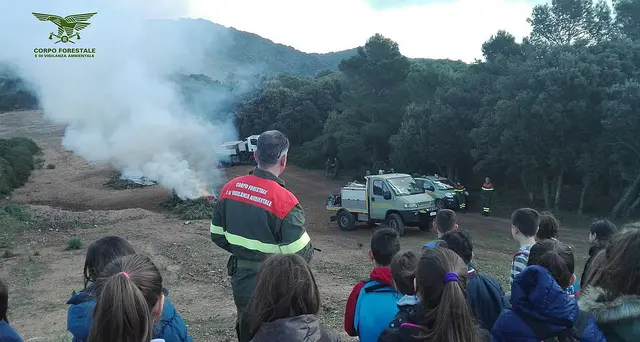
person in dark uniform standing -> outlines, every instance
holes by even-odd
[[[488,216],[490,215],[491,207],[491,201],[493,196],[494,190],[494,189],[489,177],[485,177],[485,182],[482,187],[483,199],[483,214],[484,216]]]
[[[313,255],[313,248],[309,236],[304,228],[305,218],[303,209],[294,195],[284,187],[284,182],[279,178],[286,166],[289,144],[288,137],[276,130],[263,132],[258,139],[257,150],[253,153],[258,165],[249,175],[236,178],[227,183],[222,189],[214,211],[210,227],[211,238],[214,243],[232,254],[227,265],[228,273],[231,277],[233,295],[238,315],[236,325],[236,330],[239,342],[248,342],[252,338],[246,319],[245,311],[254,290],[257,272],[263,260],[270,254],[298,254],[310,262]]]
[[[325,177],[328,178],[330,177],[331,169],[331,163],[332,163],[330,158],[327,158],[327,159],[325,163],[325,168],[326,172]]]
[[[459,209],[462,211],[466,211],[466,188],[458,181],[457,183],[456,181],[455,191],[458,203]]]

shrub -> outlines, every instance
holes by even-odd
[[[12,204],[7,206],[1,211],[9,215],[20,221],[25,222],[30,221],[32,217],[30,212],[23,206],[19,205]]]
[[[0,194],[9,194],[12,190],[25,184],[35,167],[34,156],[42,152],[40,149],[31,139],[25,138],[13,138],[9,139],[0,139]]]
[[[83,246],[83,242],[80,238],[76,237],[75,237],[68,240],[67,247],[68,250],[78,250],[82,248]]]

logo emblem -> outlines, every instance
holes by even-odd
[[[58,33],[51,32],[49,38],[52,41],[54,36],[59,39],[54,44],[61,43],[76,43],[71,39],[81,40],[79,32],[91,24],[86,21],[98,12],[69,15],[64,18],[56,15],[31,12],[35,17],[41,21],[50,21],[58,27]]]

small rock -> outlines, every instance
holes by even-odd
[[[94,225],[94,228],[98,228],[98,226],[96,225]]]
[[[185,220],[184,225],[187,225],[191,223],[190,221],[186,221]]]

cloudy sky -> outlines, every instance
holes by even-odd
[[[204,18],[223,25],[258,34],[275,42],[292,46],[304,52],[327,52],[347,49],[362,45],[373,34],[380,33],[398,42],[402,53],[410,57],[443,58],[459,59],[469,62],[481,57],[480,45],[501,28],[509,31],[519,39],[531,31],[526,21],[534,5],[547,0],[190,0],[189,16],[193,18]]]

